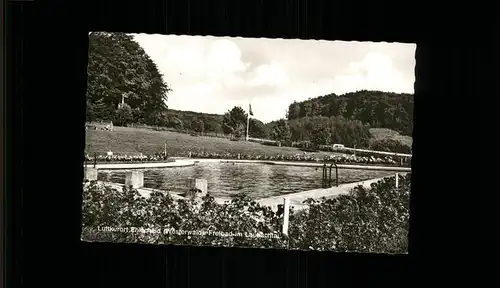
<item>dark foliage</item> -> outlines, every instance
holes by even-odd
[[[93,241],[126,242],[136,242],[160,244],[185,244],[190,245],[294,249],[402,253],[407,253],[407,237],[409,229],[409,200],[411,175],[409,174],[400,180],[400,188],[395,188],[394,177],[385,179],[373,184],[369,190],[361,187],[354,188],[349,195],[343,195],[332,199],[306,200],[307,209],[296,211],[291,207],[288,237],[281,234],[282,214],[273,212],[269,207],[263,206],[243,194],[239,194],[230,201],[218,204],[212,196],[207,195],[200,201],[195,200],[175,199],[168,193],[154,192],[147,198],[141,196],[136,190],[125,188],[121,191],[92,182],[86,184],[83,197],[83,220],[82,239]],[[128,229],[121,231],[102,231],[104,227]],[[227,235],[219,235],[215,233],[227,233]],[[141,228],[132,231],[131,227]]]
[[[413,115],[414,99],[412,94],[401,94],[378,91],[368,91],[364,90],[338,96],[334,94],[326,95],[300,102],[295,102],[290,105],[288,111],[288,120],[293,120],[308,117],[322,116],[326,117],[337,116],[342,116],[347,119],[358,120],[369,125],[373,128],[388,128],[399,132],[404,135],[411,135],[413,130]]]

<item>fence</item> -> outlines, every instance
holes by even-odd
[[[391,156],[402,157],[412,158],[412,154],[399,153],[391,152],[380,151],[361,149],[344,147],[337,150],[337,151],[341,152],[342,150],[346,150],[356,152],[362,152],[376,154]]]

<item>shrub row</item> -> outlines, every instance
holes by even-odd
[[[95,155],[91,155],[85,154],[85,161],[94,161],[95,158],[99,162],[146,162],[165,161],[168,159],[163,153],[157,153],[152,155],[125,155],[127,154],[119,155],[115,154],[111,156],[99,154],[94,156]]]
[[[343,164],[374,164],[395,165],[400,164],[390,156],[382,157],[375,157],[373,156],[369,157],[363,156],[363,157],[351,155],[332,155],[320,158],[312,154],[297,154],[292,156],[284,155],[277,155],[273,156],[267,155],[247,155],[227,153],[205,153],[201,152],[199,153],[191,153],[191,158],[214,159],[232,159],[255,160],[278,161],[310,162],[321,162],[325,160],[332,161]]]
[[[395,188],[394,177],[385,179],[373,184],[369,190],[358,186],[348,194],[331,199],[305,200],[306,209],[298,211],[290,210],[289,237],[281,235],[282,215],[272,211],[270,207],[262,206],[244,194],[240,194],[223,204],[217,203],[213,197],[207,194],[200,203],[193,200],[176,200],[168,193],[153,192],[149,198],[141,197],[136,190],[125,188],[121,191],[92,182],[86,184],[83,196],[83,222],[82,238],[90,241],[135,242],[159,244],[177,244],[209,246],[272,248],[285,248],[289,249],[372,252],[406,253],[409,213],[410,173],[400,180],[400,188]],[[139,227],[147,229],[186,231],[197,231],[197,235],[178,235],[170,233],[139,233],[98,231],[98,227]],[[210,231],[233,233],[234,237],[221,237],[210,234]],[[245,237],[250,235],[260,235],[263,237]]]
[[[371,150],[390,152],[395,152],[400,153],[411,154],[412,152],[412,147],[404,144],[399,141],[392,139],[383,139],[381,140],[373,141],[370,146]]]
[[[257,155],[245,154],[223,153],[193,152],[188,155],[192,158],[207,159],[231,159],[254,160],[277,161],[311,162],[321,162],[325,160],[332,161],[339,164],[367,164],[390,165],[398,166],[402,164],[396,157],[390,156],[383,157],[351,155],[333,155],[320,158],[312,154],[297,154],[292,156],[282,155]],[[85,155],[85,161],[94,161],[94,159],[100,162],[145,162],[166,161],[168,158],[162,153],[151,155],[136,155],[132,156],[128,155],[114,155],[110,156],[104,155],[98,155],[95,157],[91,155]],[[409,161],[402,163],[406,166],[411,165]]]

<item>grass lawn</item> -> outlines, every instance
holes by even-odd
[[[193,136],[186,134],[168,131],[157,131],[147,128],[115,127],[113,132],[100,130],[90,130],[86,131],[86,153],[91,154],[95,153],[104,154],[110,150],[117,154],[121,154],[136,155],[141,153],[148,155],[164,151],[164,144],[167,140],[167,148],[169,156],[179,156],[183,157],[187,156],[190,151],[195,152],[224,153],[264,155],[285,155],[289,156],[304,153],[297,148],[285,147],[268,146],[257,143],[242,141],[233,141],[223,138],[204,136]],[[370,128],[374,140],[387,139],[394,139],[408,145],[412,145],[412,137],[400,135],[398,132],[388,129],[382,128]],[[320,157],[339,153],[317,152],[315,154]]]
[[[396,131],[390,129],[384,128],[370,128],[370,131],[373,137],[372,139],[375,140],[391,139],[399,141],[403,144],[407,145],[411,147],[412,143],[412,137],[410,136],[405,136],[400,134]]]
[[[104,154],[110,150],[117,154],[122,154],[135,155],[141,153],[148,155],[164,152],[164,144],[167,140],[167,148],[169,156],[187,156],[189,152],[230,153],[235,153],[261,155],[285,155],[289,156],[304,153],[299,149],[288,147],[284,147],[268,146],[257,143],[242,141],[232,141],[228,139],[204,136],[192,136],[188,134],[166,131],[157,131],[141,128],[119,127],[114,126],[114,132],[99,130],[90,130],[86,131],[86,153],[91,154],[95,153]],[[315,154],[321,157],[338,153],[317,152]]]

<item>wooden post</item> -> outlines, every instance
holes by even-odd
[[[98,170],[97,168],[89,167],[84,167],[84,180],[95,181],[93,180],[98,180]]]
[[[336,173],[336,187],[340,186],[339,185],[338,171],[338,167],[335,163]]]
[[[86,177],[87,164],[87,161],[84,157],[84,180],[88,179]]]
[[[395,187],[398,188],[399,184],[398,186],[399,178],[398,180],[399,176],[398,173],[396,173],[395,178]]]
[[[167,144],[165,141],[164,148],[164,155],[166,159],[167,156]]]
[[[288,235],[289,217],[289,198],[284,198],[284,202],[283,221],[282,233],[285,235]]]
[[[203,179],[189,178],[186,182],[187,188],[189,189],[185,196],[188,198],[195,199],[204,197],[208,192],[208,184],[207,180]]]

